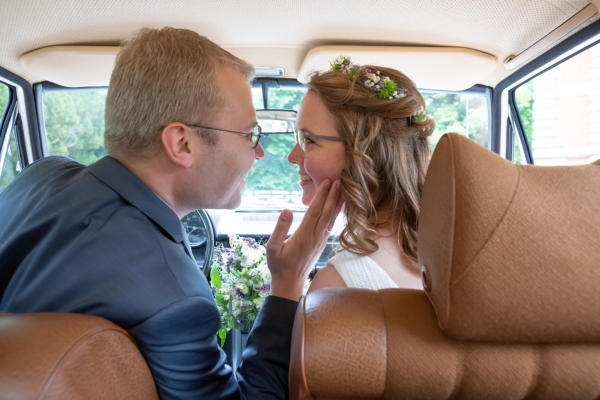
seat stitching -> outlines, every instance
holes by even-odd
[[[125,336],[135,345],[135,342],[120,329],[116,328],[97,327],[81,336],[66,349],[58,360],[53,365],[47,378],[40,387],[40,391],[36,399],[39,400],[43,399],[47,393],[59,370],[63,363],[67,359],[70,354],[74,352],[79,345],[90,337],[101,332],[114,331]]]
[[[470,263],[470,264],[456,280],[452,283],[451,288],[453,288],[460,283],[460,282],[464,277],[470,270],[474,262],[479,256],[487,246],[490,240],[495,236],[497,229],[501,226],[505,219],[514,202],[516,195],[519,190],[521,182],[521,168],[517,167],[518,175],[517,180],[517,184],[510,201],[504,213],[492,231],[492,232]]]

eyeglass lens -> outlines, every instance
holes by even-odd
[[[257,147],[258,144],[261,136],[261,129],[259,125],[256,125],[253,129],[251,135],[251,141],[254,147]]]

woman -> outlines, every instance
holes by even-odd
[[[359,287],[373,289],[396,287],[423,289],[417,265],[417,233],[420,197],[430,153],[428,139],[436,124],[425,115],[425,102],[410,79],[396,70],[373,66],[359,66],[352,63],[349,58],[341,56],[333,62],[331,71],[314,73],[307,84],[309,90],[302,102],[297,122],[296,145],[288,156],[290,162],[299,166],[304,205],[309,205],[323,179],[340,180],[345,204],[344,212],[347,223],[340,235],[340,250],[314,278],[309,291],[325,287]]]

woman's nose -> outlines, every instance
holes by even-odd
[[[287,160],[292,164],[296,164],[298,165],[302,163],[303,158],[303,154],[302,150],[298,144],[296,143],[288,155]]]

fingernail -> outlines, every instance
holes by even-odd
[[[327,180],[323,183],[325,184],[325,188],[328,189],[331,187],[331,181]]]
[[[288,210],[284,210],[281,214],[281,218],[286,221],[290,220],[290,216],[289,212],[285,212]]]
[[[334,189],[336,189],[336,190],[340,188],[340,182],[338,179],[334,184]]]

